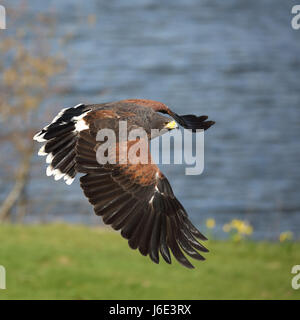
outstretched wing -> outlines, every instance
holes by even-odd
[[[82,189],[94,208],[95,213],[103,218],[104,223],[110,225],[116,230],[121,230],[121,235],[128,240],[131,249],[139,249],[142,255],[149,255],[154,263],[159,263],[159,253],[167,263],[171,263],[170,251],[177,260],[186,267],[193,268],[193,266],[186,257],[185,254],[197,260],[204,260],[204,257],[197,251],[204,252],[208,251],[198,240],[207,240],[191,222],[184,208],[176,198],[168,181],[155,164],[112,164],[100,165],[96,159],[96,140],[89,130],[84,130],[80,132],[76,147],[76,171],[87,174],[80,179]]]

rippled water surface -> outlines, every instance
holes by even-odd
[[[62,54],[67,57],[69,68],[58,80],[61,86],[68,86],[69,90],[55,98],[47,113],[54,116],[59,108],[74,105],[80,102],[93,103],[130,98],[148,98],[164,102],[178,113],[190,113],[205,114],[217,122],[205,135],[205,172],[199,176],[184,176],[184,166],[164,166],[163,170],[169,179],[176,194],[186,208],[194,223],[201,227],[207,218],[215,218],[217,223],[216,232],[219,237],[223,236],[222,225],[234,218],[246,219],[253,225],[255,238],[276,238],[281,231],[290,230],[300,238],[300,171],[299,167],[300,151],[300,32],[291,28],[291,8],[294,1],[268,0],[241,1],[237,0],[216,1],[178,0],[161,1],[147,0],[123,1],[119,0],[105,1],[54,0],[46,2],[34,0],[29,2],[29,14],[23,18],[29,20],[33,14],[52,12],[57,17],[55,41],[60,40]],[[51,220],[60,219],[74,222],[99,223],[99,218],[94,216],[92,209],[82,194],[77,180],[71,187],[45,177],[45,164],[36,156],[32,182],[28,191],[34,200],[32,214],[27,219]]]

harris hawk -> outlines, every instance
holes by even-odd
[[[171,251],[176,260],[186,267],[194,268],[188,259],[186,255],[198,260],[206,260],[199,252],[209,252],[198,240],[207,240],[191,222],[184,208],[175,196],[167,179],[154,163],[121,163],[121,162],[101,164],[97,160],[96,154],[99,144],[97,133],[100,129],[107,128],[117,131],[119,120],[127,121],[128,131],[135,128],[141,128],[145,130],[150,141],[152,129],[166,129],[171,130],[177,127],[177,123],[183,127],[195,131],[199,129],[206,130],[215,123],[207,120],[208,116],[179,115],[169,109],[165,104],[156,101],[140,99],[130,99],[114,102],[87,105],[81,104],[74,107],[61,110],[52,122],[34,136],[34,140],[44,143],[37,155],[45,156],[48,164],[46,172],[47,176],[53,175],[55,180],[64,179],[67,184],[71,184],[77,172],[85,174],[80,178],[80,184],[86,197],[93,206],[96,214],[102,217],[104,223],[116,230],[120,230],[122,236],[128,240],[129,246],[133,249],[138,249],[142,255],[149,255],[153,262],[159,263],[160,254],[167,263],[171,263]]]

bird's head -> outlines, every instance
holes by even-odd
[[[157,129],[158,129],[159,132],[156,133],[157,130],[153,131],[153,130],[152,131],[152,138],[154,138],[168,131],[178,128],[178,124],[172,119],[155,112],[152,114],[151,125],[151,129]]]
[[[160,113],[168,114],[170,110],[166,105],[161,102],[152,100],[144,99],[127,99],[125,100],[121,100],[119,103],[127,104],[131,106],[139,107],[143,107],[141,113],[142,111],[141,117],[144,121],[143,125],[149,129],[158,129],[160,130],[165,129],[170,130],[178,128],[177,122],[172,119],[164,116]],[[151,121],[147,127],[146,123],[148,124],[148,121]]]

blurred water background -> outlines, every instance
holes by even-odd
[[[224,1],[208,0],[134,0],[126,1],[118,0],[104,1],[54,0],[45,1],[31,0],[22,21],[29,22],[37,13],[56,17],[56,31],[53,37],[47,35],[56,48],[67,60],[68,69],[56,79],[58,86],[68,88],[47,102],[44,108],[44,122],[37,124],[40,128],[63,107],[73,106],[79,103],[97,103],[128,98],[146,98],[164,102],[178,113],[206,114],[217,123],[205,135],[205,170],[201,176],[184,176],[184,165],[164,166],[163,170],[170,181],[175,193],[185,207],[193,222],[203,230],[206,219],[213,217],[216,221],[215,236],[221,238],[225,236],[221,226],[235,218],[249,221],[254,229],[253,238],[258,239],[275,239],[281,231],[291,230],[296,238],[300,238],[300,172],[299,168],[300,150],[300,32],[291,28],[291,8],[295,1],[271,0],[228,0]],[[31,211],[25,218],[26,222],[62,220],[76,223],[101,224],[101,219],[95,216],[79,186],[78,179],[70,186],[46,177],[44,160],[36,156],[28,189],[31,201]],[[29,32],[24,39],[29,44],[35,40]],[[19,5],[20,1],[9,0],[9,6]],[[5,193],[6,183],[1,183],[1,194]]]

